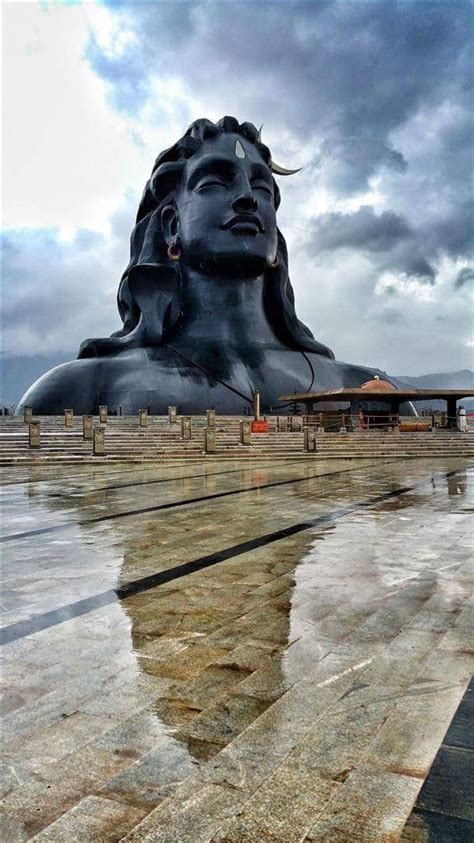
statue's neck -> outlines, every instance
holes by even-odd
[[[181,341],[204,342],[214,341],[224,346],[280,345],[268,321],[263,304],[263,293],[264,279],[263,275],[251,278],[221,278],[211,277],[191,269],[184,272],[182,277],[183,311],[184,316],[180,325],[179,337]]]

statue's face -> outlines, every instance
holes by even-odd
[[[225,133],[204,142],[199,151],[186,163],[181,183],[176,195],[176,203],[178,214],[178,233],[183,262],[216,275],[220,272],[245,275],[260,272],[275,259],[277,250],[277,231],[272,176],[271,171],[254,145],[239,135]]]

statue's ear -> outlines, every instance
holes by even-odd
[[[178,218],[176,209],[174,205],[168,204],[161,210],[161,225],[164,237],[168,245],[176,238],[178,227]]]

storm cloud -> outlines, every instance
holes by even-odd
[[[455,288],[459,289],[473,282],[474,282],[474,269],[471,267],[464,267],[459,273],[455,281]]]
[[[65,239],[57,229],[36,229],[6,230],[2,236],[3,272],[5,289],[2,299],[1,319],[4,329],[4,348],[8,356],[19,355],[26,357],[63,352],[70,358],[76,356],[81,342],[87,336],[101,335],[105,326],[107,334],[120,327],[116,304],[116,293],[118,285],[117,266],[127,264],[127,235],[133,219],[133,213],[127,203],[110,218],[111,230],[109,236],[87,229],[77,229],[73,237]]]
[[[423,244],[418,242],[417,234],[402,217],[391,211],[385,211],[377,216],[371,206],[363,206],[355,212],[346,214],[340,213],[331,213],[319,215],[313,222],[309,243],[309,252],[315,255],[322,252],[332,252],[339,249],[350,249],[371,255],[373,262],[381,272],[388,270],[400,271],[408,275],[434,283],[436,272],[423,253]]]
[[[224,105],[260,119],[274,132],[290,131],[299,142],[318,141],[318,150],[329,163],[327,177],[333,185],[345,193],[366,187],[371,176],[385,168],[405,173],[409,165],[402,151],[394,142],[391,135],[423,107],[433,109],[445,102],[467,110],[469,102],[469,37],[472,9],[469,2],[449,3],[387,0],[350,2],[252,2],[224,3],[214,1],[193,3],[148,3],[108,5],[133,35],[122,54],[106,57],[92,41],[88,56],[93,68],[107,80],[118,107],[137,114],[146,98],[146,78],[149,97],[153,98],[153,77],[184,79],[190,92],[214,109]]]
[[[386,252],[411,235],[411,229],[403,218],[391,211],[384,211],[378,217],[371,206],[363,206],[352,214],[330,213],[318,216],[314,222],[313,240],[316,249],[325,250],[332,250],[346,247],[364,250],[371,252]]]

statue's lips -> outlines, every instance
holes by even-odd
[[[264,229],[262,224],[258,218],[252,215],[237,215],[225,223],[222,227],[225,230],[230,229],[237,233],[248,233],[254,235],[258,233],[263,233]]]

